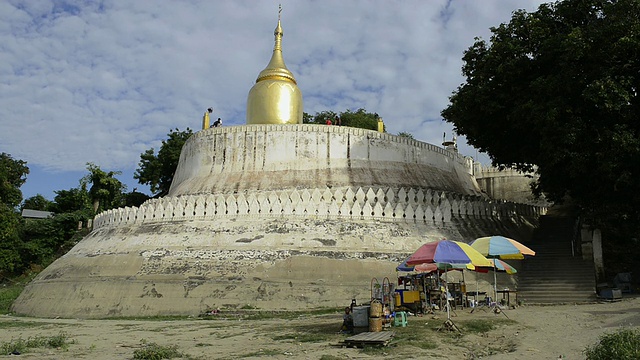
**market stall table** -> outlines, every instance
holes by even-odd
[[[472,297],[473,299],[473,304],[474,307],[478,305],[479,303],[478,298],[484,299],[486,296],[486,291],[469,291],[465,293],[467,298],[468,299]]]
[[[509,306],[510,306],[510,294],[513,293],[515,294],[515,299],[516,305],[518,301],[517,294],[517,290],[504,289],[502,290],[497,290],[497,291],[498,294],[502,294],[502,297],[503,301],[506,297],[506,305]]]

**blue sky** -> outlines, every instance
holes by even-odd
[[[106,171],[123,171],[119,178],[130,190],[149,191],[132,178],[142,153],[152,147],[157,150],[171,128],[200,130],[202,113],[212,105],[215,118],[221,117],[226,125],[244,125],[247,94],[260,71],[268,64],[273,47],[273,31],[277,23],[278,3],[282,3],[283,51],[285,62],[296,78],[304,100],[304,111],[311,114],[328,109],[337,112],[362,108],[382,116],[390,133],[409,132],[418,140],[440,145],[445,132],[450,139],[453,127],[441,120],[440,111],[448,105],[448,97],[464,80],[461,74],[462,54],[478,36],[488,40],[491,27],[508,21],[516,8],[534,12],[542,1],[522,0],[339,1],[327,0],[245,1],[181,1],[159,0],[88,1],[8,0],[0,3],[0,150],[26,162],[31,172],[21,190],[25,199],[39,193],[52,201],[55,191],[77,187],[79,179],[87,173],[85,164],[91,161]],[[461,153],[487,163],[488,157],[465,145],[463,137],[459,139]]]

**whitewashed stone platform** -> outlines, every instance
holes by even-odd
[[[14,304],[13,311],[19,314],[43,317],[93,318],[126,316],[197,315],[213,308],[304,309],[346,305],[355,297],[360,302],[369,301],[371,279],[388,277],[395,282],[395,267],[421,244],[443,238],[468,242],[480,236],[498,233],[526,239],[544,208],[493,200],[481,196],[461,157],[440,148],[412,140],[360,129],[302,125],[254,125],[204,130],[194,135],[185,145],[169,196],[148,201],[140,207],[110,210],[95,217],[93,231],[68,253],[53,263],[30,283]]]

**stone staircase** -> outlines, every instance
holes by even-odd
[[[550,212],[541,217],[539,226],[535,231],[532,242],[526,245],[536,251],[536,256],[523,260],[518,275],[518,298],[526,304],[550,304],[596,302],[596,289],[595,270],[593,261],[582,259],[582,255],[572,251],[571,240],[573,236],[575,221],[575,216]]]

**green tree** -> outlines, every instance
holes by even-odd
[[[151,198],[147,195],[143,193],[137,192],[134,188],[134,191],[125,194],[125,200],[124,206],[134,207],[138,207],[143,204],[146,200],[150,199]]]
[[[303,123],[325,125],[328,118],[332,121],[333,125],[337,125],[336,120],[339,116],[341,126],[346,126],[366,129],[371,130],[378,130],[378,121],[380,118],[377,113],[368,113],[365,109],[361,108],[356,111],[347,110],[338,114],[338,113],[331,111],[324,111],[318,112],[313,116],[306,113],[303,114]]]
[[[326,124],[327,120],[331,120],[334,124],[338,115],[336,112],[330,111],[322,111],[317,113],[313,116],[308,115],[310,114],[303,113],[303,123],[315,124],[324,125]]]
[[[89,190],[89,194],[92,200],[94,213],[104,210],[120,207],[123,202],[123,193],[126,189],[126,186],[115,177],[115,175],[121,175],[121,171],[115,171],[105,172],[98,166],[92,163],[87,163],[87,170],[90,172],[80,182],[86,184],[91,184],[91,188]]]
[[[453,124],[458,134],[465,135],[469,143],[478,149],[488,153],[495,165],[508,166],[527,171],[536,166],[540,178],[535,188],[556,203],[569,197],[591,221],[621,219],[638,224],[640,217],[640,115],[638,93],[640,86],[640,2],[633,0],[568,0],[540,6],[536,12],[515,11],[510,22],[491,29],[492,35],[489,43],[479,38],[464,54],[463,74],[467,80],[450,96],[450,105],[441,112],[444,119]]]
[[[313,121],[315,121],[313,116],[305,112],[303,112],[303,124],[305,124],[316,123]]]
[[[50,211],[59,214],[91,209],[91,200],[88,192],[86,188],[87,184],[81,184],[78,188],[74,188],[67,190],[61,190],[55,191],[56,195],[53,202],[50,207]]]
[[[26,165],[26,162],[21,160],[14,160],[9,153],[0,153],[0,202],[14,208],[19,205],[22,200],[22,193],[19,188],[26,182],[26,177],[29,173],[29,169]]]
[[[21,255],[23,246],[21,239],[21,234],[23,223],[19,214],[10,206],[4,203],[0,203],[0,279],[21,269],[22,259]]]
[[[154,195],[159,197],[167,195],[169,191],[173,177],[177,168],[181,151],[184,144],[194,132],[188,127],[184,132],[176,128],[175,130],[170,130],[167,140],[163,140],[161,147],[156,156],[153,148],[149,149],[140,155],[140,159],[139,166],[133,177],[141,184],[149,185],[151,191]]]
[[[13,159],[10,154],[2,153],[0,155],[0,277],[13,273],[19,269],[21,265],[21,259],[22,243],[20,238],[23,227],[23,222],[21,217],[15,208],[19,205],[22,200],[22,194],[19,187],[26,181],[26,175],[30,172],[25,161]]]
[[[361,108],[356,111],[347,110],[341,113],[340,115],[342,126],[347,126],[366,129],[371,130],[378,130],[378,121],[381,117],[376,113],[368,113],[365,109]]]
[[[24,200],[22,204],[21,209],[27,209],[43,211],[50,211],[50,207],[54,204],[51,201],[47,200],[44,196],[40,194],[36,194],[36,195],[31,197]]]
[[[86,223],[86,221],[91,218],[93,213],[91,209],[84,210],[65,213],[55,215],[51,218],[43,219],[26,219],[22,238],[20,266],[17,270],[23,272],[30,268],[43,268],[47,266],[57,258],[65,253],[83,237],[89,230],[85,228],[78,230],[78,222]]]
[[[405,132],[401,132],[396,135],[400,137],[405,137],[410,139],[414,139],[414,137],[411,133]]]

